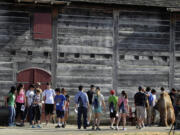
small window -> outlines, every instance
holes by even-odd
[[[104,56],[106,59],[110,59],[111,57],[111,55],[109,54],[104,54]]]
[[[136,60],[139,60],[139,56],[134,56],[135,61]]]
[[[167,62],[167,56],[163,56],[161,57],[163,61]]]
[[[79,58],[81,56],[79,55],[81,54],[78,53],[74,54],[75,59],[76,58]]]
[[[32,55],[32,51],[28,51],[27,53],[28,55]]]
[[[59,57],[64,57],[66,55],[63,53],[59,53]]]
[[[47,57],[49,56],[49,52],[44,52],[44,56]]]
[[[125,56],[124,55],[120,55],[120,60],[124,60],[125,58]]]
[[[176,57],[176,61],[180,61],[180,57]]]
[[[95,54],[90,54],[90,58],[95,58]]]
[[[149,60],[153,60],[153,56],[149,56]]]
[[[15,50],[11,50],[10,54],[12,55],[16,55],[16,51]]]

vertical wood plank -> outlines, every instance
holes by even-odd
[[[174,13],[171,13],[170,18],[170,51],[169,49],[170,55],[170,63],[169,78],[169,87],[171,90],[174,86],[174,76],[175,68],[174,70],[175,66],[174,68],[175,62],[175,17]]]
[[[52,11],[52,17],[53,15],[52,22],[53,20],[52,27],[52,32],[53,36],[52,34],[53,39],[52,48],[52,57],[51,64],[52,80],[52,85],[55,89],[57,83],[56,82],[56,77],[57,61],[57,24],[58,14],[58,10],[55,6]]]
[[[112,73],[113,81],[113,89],[117,90],[116,91],[117,96],[118,94],[117,88],[118,86],[118,60],[119,62],[118,55],[118,32],[119,16],[119,10],[115,9],[113,11],[113,69]]]

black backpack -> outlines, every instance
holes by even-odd
[[[115,109],[114,103],[112,102],[110,102],[109,107],[110,111],[114,111]]]
[[[83,107],[83,101],[81,97],[82,96],[79,96],[78,101],[78,103],[79,107]]]

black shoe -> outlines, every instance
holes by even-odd
[[[84,129],[87,129],[87,127],[84,127]]]
[[[21,122],[20,127],[24,127],[25,126],[23,122],[22,124]]]
[[[60,125],[56,125],[58,126],[55,126],[55,128],[60,128]]]
[[[92,130],[95,130],[95,127],[93,125]]]
[[[82,127],[78,127],[79,131],[81,128]]]
[[[102,130],[98,127],[97,126],[96,130],[100,131]]]
[[[87,124],[87,127],[90,127],[90,124]]]
[[[62,128],[65,128],[65,125],[63,123]]]

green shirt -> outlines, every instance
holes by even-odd
[[[15,95],[11,93],[9,93],[8,96],[8,106],[14,106],[15,102]]]
[[[116,107],[118,102],[118,97],[113,95],[109,97],[108,101],[109,103],[113,102],[113,103]]]

